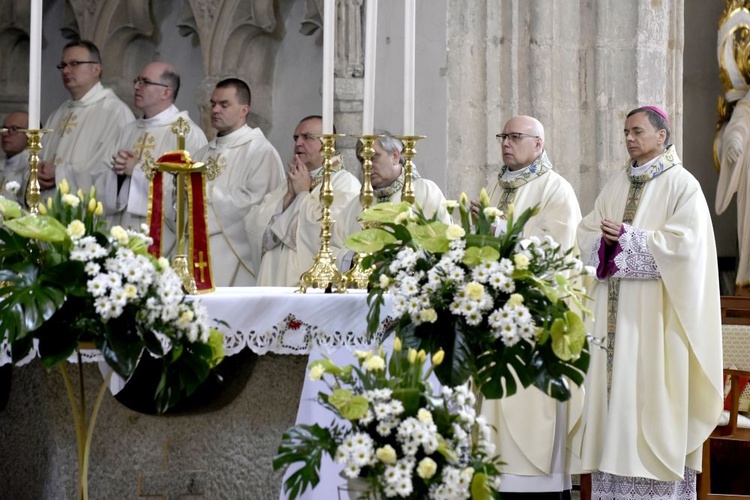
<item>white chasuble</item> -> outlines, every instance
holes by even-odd
[[[545,491],[560,491],[571,488],[570,473],[580,472],[579,459],[572,443],[573,431],[580,424],[583,407],[583,391],[571,382],[572,398],[563,404],[548,396],[535,387],[521,388],[515,395],[498,400],[485,400],[481,412],[496,429],[495,442],[499,455],[505,464],[500,468],[504,474],[500,491],[514,492]],[[516,188],[512,202],[516,217],[527,209],[539,204],[539,213],[529,219],[524,228],[524,237],[536,236],[540,239],[550,235],[565,250],[575,246],[576,228],[581,219],[580,208],[572,186],[549,165],[549,169]],[[497,206],[506,193],[499,180],[489,191],[492,204]]]
[[[258,276],[258,286],[299,286],[300,275],[311,268],[321,243],[320,234],[321,227],[319,221],[322,216],[322,206],[320,202],[321,183],[318,183],[310,192],[297,195],[290,205],[283,212],[283,198],[288,189],[286,185],[281,186],[267,196],[255,209],[248,220],[248,231],[255,255],[262,256],[261,267]],[[360,182],[350,173],[342,169],[330,175],[333,193],[333,203],[331,207],[331,216],[334,221],[331,231],[330,249],[336,260],[345,252],[344,242],[349,233],[348,227],[343,222],[346,208],[360,194]],[[321,167],[310,175],[319,173]]]
[[[10,158],[0,160],[0,195],[17,202],[24,206],[26,205],[25,198],[28,179],[30,174],[29,165],[29,150],[24,150]],[[6,190],[5,187],[10,182],[16,182],[19,184],[18,191],[14,194]]]
[[[98,83],[79,100],[69,100],[62,104],[47,120],[45,127],[54,131],[43,136],[43,148],[40,153],[41,160],[51,160],[55,165],[56,185],[66,178],[73,194],[80,188],[87,192],[93,184],[92,171],[115,140],[124,125],[134,120],[133,114],[125,103],[118,98],[113,91]],[[55,194],[54,188],[42,192],[43,199]]]
[[[150,182],[142,168],[148,152],[156,160],[163,154],[177,149],[177,137],[172,131],[172,126],[181,117],[189,124],[190,129],[185,138],[185,148],[195,160],[196,152],[208,143],[200,126],[191,120],[187,111],[180,111],[173,105],[152,118],[140,118],[124,126],[116,142],[108,148],[106,153],[97,164],[95,174],[95,185],[97,189],[97,197],[103,204],[108,224],[139,230],[141,225],[147,222]],[[120,150],[133,151],[138,159],[131,176],[124,176],[118,180],[118,175],[111,169],[111,158]],[[172,175],[165,177],[164,204],[170,207],[173,202],[172,189],[173,191]],[[173,231],[165,230],[162,237],[162,248],[165,255],[169,254],[174,243]]]
[[[215,138],[195,155],[195,159],[217,168],[218,176],[207,184],[208,222],[212,270],[215,286],[255,286],[260,258],[255,259],[251,251],[251,235],[245,230],[254,209],[268,193],[280,186],[286,187],[284,169],[278,153],[259,128],[244,126],[229,134]]]
[[[702,444],[717,424],[722,408],[723,399],[720,308],[717,258],[712,224],[706,201],[698,182],[680,163],[671,150],[656,162],[674,161],[674,165],[646,182],[631,224],[644,237],[646,250],[658,268],[659,278],[621,278],[617,300],[614,343],[611,353],[611,388],[608,396],[607,349],[591,348],[591,362],[585,384],[586,404],[582,437],[582,465],[585,470],[598,471],[628,478],[636,477],[665,481],[681,481],[687,467],[700,472]],[[600,225],[603,218],[622,222],[630,187],[628,172],[624,168],[605,187],[598,197],[593,211],[584,218],[579,227],[578,240],[583,259],[596,264],[602,235]],[[593,282],[588,292],[595,321],[588,320],[587,329],[603,341],[607,336],[609,279]],[[636,253],[625,257],[643,261]]]

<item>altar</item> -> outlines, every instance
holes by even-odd
[[[283,474],[272,470],[271,461],[284,431],[295,423],[309,354],[367,347],[366,328],[366,293],[330,294],[316,293],[296,294],[292,288],[225,288],[201,297],[211,317],[222,320],[228,361],[239,365],[235,372],[240,386],[232,399],[179,413],[160,416],[139,413],[124,406],[109,394],[104,398],[93,436],[89,482],[90,498],[217,498],[278,499]],[[58,369],[48,372],[34,360],[27,366],[14,366],[8,405],[0,411],[0,499],[76,497],[76,444],[70,407]],[[88,406],[92,406],[95,392],[103,378],[96,363],[83,363]],[[71,373],[78,371],[75,364],[67,365]]]

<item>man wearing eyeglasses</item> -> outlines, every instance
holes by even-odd
[[[23,111],[17,111],[9,114],[3,122],[2,126],[5,130],[2,134],[2,147],[5,157],[0,164],[0,195],[24,204],[25,198],[25,191],[29,173],[28,160],[29,154],[26,149],[27,143],[27,135],[19,130],[28,129],[28,114]],[[15,185],[8,183],[17,183]]]
[[[93,184],[93,170],[97,161],[105,151],[116,139],[122,127],[135,118],[125,103],[118,98],[112,90],[101,86],[102,63],[99,50],[92,42],[81,40],[70,42],[64,47],[61,61],[57,66],[61,73],[62,81],[71,97],[50,116],[45,125],[54,131],[44,135],[39,172],[40,187],[44,190],[43,197],[53,195],[55,186],[66,178],[73,192],[80,188],[87,192]]]
[[[229,78],[219,82],[213,91],[210,102],[212,126],[217,130],[217,137],[195,154],[195,159],[205,163],[217,176],[208,182],[207,187],[209,241],[212,261],[212,273],[215,286],[252,286],[256,284],[256,277],[260,259],[253,256],[246,226],[250,221],[252,210],[268,193],[284,183],[283,167],[279,154],[260,129],[248,126],[247,121],[251,108],[251,92],[249,86],[241,79]]]
[[[149,182],[142,167],[148,153],[155,160],[165,153],[177,149],[177,137],[172,131],[173,124],[181,117],[188,123],[190,130],[185,138],[185,149],[194,154],[207,143],[205,135],[199,126],[189,118],[188,111],[180,111],[174,104],[180,88],[180,74],[174,66],[165,62],[153,62],[146,65],[133,81],[134,103],[140,115],[135,121],[125,125],[116,140],[97,164],[96,181],[97,193],[104,206],[108,224],[137,229],[146,221],[149,196]],[[174,235],[165,231],[161,240],[162,254],[168,255],[174,244]],[[166,206],[172,206],[171,188],[165,191]]]
[[[294,155],[287,167],[287,182],[266,196],[260,204],[252,210],[248,228],[254,258],[261,258],[258,286],[297,286],[302,273],[310,269],[321,244],[320,238],[322,207],[320,201],[323,173],[322,143],[320,137],[322,130],[322,118],[316,115],[303,118],[294,131]],[[353,199],[359,195],[360,183],[354,176],[343,168],[343,161],[337,156],[332,159],[331,183],[333,194],[333,202],[330,208],[334,222],[331,232],[331,251],[338,260],[345,254],[344,241],[348,235],[347,226],[342,223],[344,210]]]
[[[569,402],[558,402],[535,388],[520,389],[514,396],[498,400],[486,400],[481,411],[496,428],[495,440],[498,452],[505,463],[500,491],[503,499],[570,499],[571,472],[580,472],[577,460],[569,451],[569,435],[579,422],[582,411],[582,394],[573,387],[573,396]],[[524,228],[524,237],[552,238],[565,250],[575,247],[577,226],[581,218],[580,208],[572,186],[560,175],[554,171],[545,149],[545,133],[541,123],[531,116],[516,116],[506,123],[502,132],[497,137],[504,163],[495,181],[488,191],[492,204],[506,214],[512,205],[516,214],[535,206],[539,206],[539,213],[529,219]],[[504,216],[498,221],[496,233],[504,232],[506,225]],[[474,210],[478,209],[478,202],[473,200]]]

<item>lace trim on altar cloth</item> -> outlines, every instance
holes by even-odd
[[[685,467],[684,480],[670,482],[638,477],[624,477],[601,472],[593,472],[592,477],[592,500],[618,500],[622,499],[635,500],[689,500],[697,498],[696,487],[696,471]]]
[[[655,261],[648,247],[647,240],[647,232],[641,229],[631,226],[627,224],[623,224],[625,230],[618,240],[622,250],[614,259],[617,269],[613,276],[619,278],[652,279],[660,279],[661,277]]]
[[[104,357],[100,351],[96,349],[80,349],[76,352],[80,353],[82,363],[91,363],[104,361]],[[0,344],[0,367],[12,363],[12,354],[10,346],[6,338]],[[37,357],[39,357],[38,346],[38,342],[34,339],[33,347],[28,353],[15,363],[16,366],[22,366],[27,364]],[[78,363],[78,356],[75,352],[66,360],[70,363]]]

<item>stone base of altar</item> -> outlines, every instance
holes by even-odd
[[[278,499],[282,475],[272,471],[272,459],[285,429],[294,425],[308,356],[266,354],[257,357],[249,380],[236,398],[222,408],[209,412],[175,416],[155,416],[138,413],[123,406],[109,392],[105,395],[94,431],[89,476],[89,492],[92,499],[132,499],[147,498],[170,499],[224,498],[241,499]],[[71,410],[59,369],[47,373],[37,361],[26,366],[14,368],[8,404],[0,413],[0,500],[21,499],[67,499],[76,497],[77,460],[76,441]],[[84,364],[87,405],[92,406],[103,378],[96,364]],[[74,382],[78,380],[76,365],[69,365]]]

